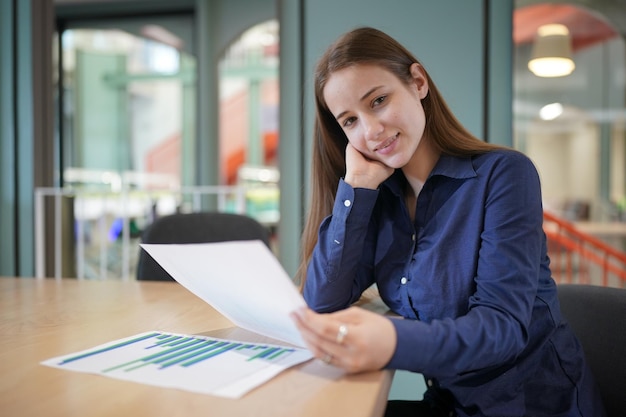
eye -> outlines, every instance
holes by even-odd
[[[372,107],[378,106],[382,104],[387,98],[387,96],[385,95],[381,96],[380,96],[374,99],[372,103]]]
[[[345,129],[345,127],[349,127],[355,122],[356,118],[354,117],[348,117],[343,121],[342,125]]]

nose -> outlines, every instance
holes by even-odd
[[[361,120],[364,131],[364,135],[366,140],[373,140],[377,139],[379,135],[384,131],[384,127],[379,118],[374,115],[367,115],[365,116],[361,116]]]

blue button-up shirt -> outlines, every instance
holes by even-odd
[[[357,301],[365,289],[376,283],[382,299],[391,310],[405,319],[392,319],[397,332],[397,347],[388,367],[422,373],[438,387],[450,390],[455,398],[455,407],[459,416],[603,416],[602,407],[579,343],[561,316],[546,249],[539,177],[531,161],[521,153],[510,150],[499,150],[468,158],[441,156],[418,196],[413,222],[404,203],[406,182],[401,171],[397,171],[376,190],[353,188],[340,179],[332,214],[320,225],[318,242],[308,269],[304,295],[310,307],[319,312],[330,312],[345,308]]]

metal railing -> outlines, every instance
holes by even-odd
[[[561,282],[572,283],[572,282],[610,286],[624,287],[626,283],[626,253],[611,246],[599,239],[578,229],[576,225],[549,212],[544,212],[544,228],[548,241],[548,249],[552,262],[551,267],[556,280]]]

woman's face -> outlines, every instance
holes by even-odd
[[[345,133],[350,143],[367,158],[379,161],[392,168],[402,168],[410,161],[422,139],[425,126],[425,116],[421,101],[428,94],[428,84],[422,68],[417,63],[411,66],[412,81],[408,86],[392,73],[380,66],[359,64],[336,71],[330,76],[323,90],[324,98],[329,109]]]

